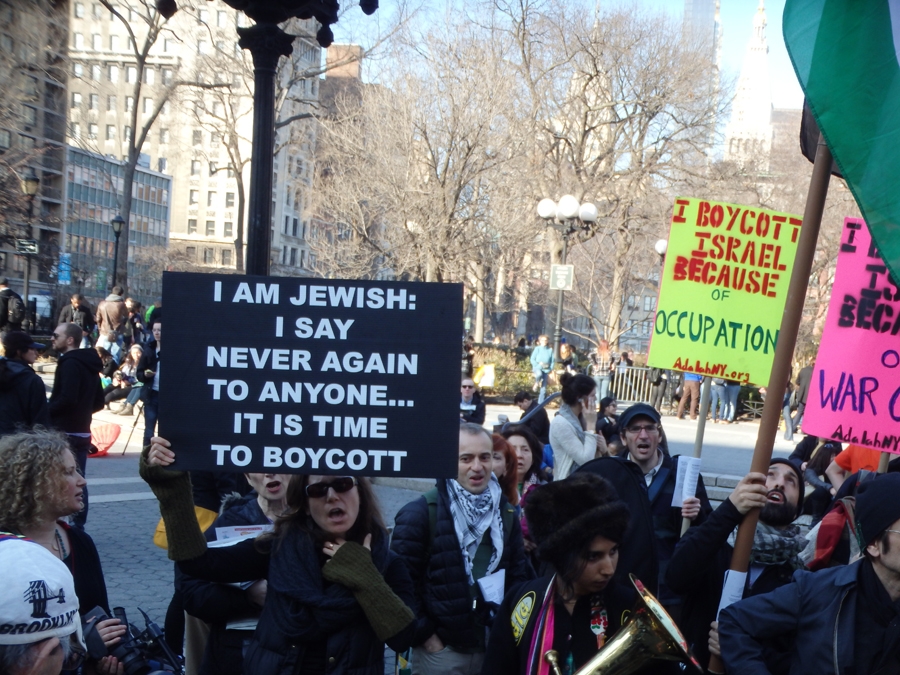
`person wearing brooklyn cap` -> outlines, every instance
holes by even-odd
[[[549,566],[548,575],[522,584],[508,593],[497,611],[481,673],[485,675],[547,675],[550,671],[543,654],[555,649],[562,672],[573,673],[604,647],[619,629],[636,603],[637,595],[633,587],[614,581],[621,544],[628,524],[629,512],[609,482],[597,475],[579,472],[564,480],[537,487],[531,493],[525,511],[537,548],[537,556]],[[655,661],[637,672],[666,674],[680,672],[679,664],[672,662]]]
[[[667,568],[666,581],[670,590],[685,597],[680,626],[699,661],[705,668],[711,649],[718,654],[718,637],[714,623],[720,600],[726,571],[730,566],[737,527],[752,508],[761,508],[750,559],[750,567],[743,593],[744,597],[765,593],[789,583],[794,572],[804,567],[798,555],[808,542],[793,521],[802,513],[804,496],[802,473],[796,463],[780,457],[771,461],[767,475],[749,472],[738,484],[727,499],[699,527],[692,527],[678,543]],[[775,664],[786,665],[786,644],[772,644],[767,656],[777,672]]]
[[[721,611],[719,627],[722,656],[728,673],[742,675],[771,673],[763,657],[765,645],[776,636],[787,637],[790,645],[790,673],[877,675],[895,675],[900,672],[900,498],[900,474],[888,473],[861,485],[856,498],[856,518],[859,536],[864,547],[862,558],[848,565],[813,572],[801,571],[795,573],[793,582],[771,592],[743,600]]]
[[[625,447],[618,457],[629,462],[634,470],[642,475],[641,487],[645,488],[650,505],[656,542],[656,554],[659,565],[658,599],[677,622],[681,611],[681,598],[669,589],[665,581],[666,568],[681,534],[683,519],[688,518],[694,526],[702,523],[712,511],[701,476],[693,497],[684,498],[682,507],[672,507],[673,498],[678,479],[678,457],[671,457],[661,449],[662,431],[660,412],[648,404],[638,403],[627,408],[619,417],[619,430]]]
[[[50,421],[45,386],[40,377],[31,369],[44,345],[35,342],[29,334],[21,331],[10,331],[2,335],[2,341],[5,357],[0,360],[0,436],[11,434],[21,430],[28,430],[37,425],[48,426]]]
[[[64,564],[43,547],[24,538],[0,531],[0,569],[3,575],[3,582],[0,586],[0,673],[7,675],[57,675],[63,670],[73,670],[79,667],[85,654],[78,603],[71,574]]]

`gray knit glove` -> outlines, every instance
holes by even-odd
[[[364,611],[379,640],[385,641],[406,628],[415,618],[413,611],[394,593],[372,561],[371,552],[363,546],[354,542],[344,542],[323,568],[323,575],[325,579],[342,585],[351,590]]]
[[[149,445],[142,450],[139,465],[140,476],[146,481],[159,501],[160,512],[165,524],[168,543],[168,557],[175,561],[191,559],[202,555],[206,549],[206,541],[200,528],[195,514],[190,477],[188,472],[147,465]]]

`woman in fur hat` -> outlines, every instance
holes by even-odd
[[[638,597],[634,589],[614,581],[618,558],[618,549],[628,525],[629,512],[609,482],[595,474],[577,473],[567,479],[537,487],[530,494],[525,509],[539,558],[551,567],[553,574],[524,584],[507,595],[497,612],[482,670],[482,675],[550,675],[550,667],[543,657],[548,650],[556,650],[562,673],[573,673],[597,653],[625,622]],[[637,672],[680,673],[678,663],[656,661]]]

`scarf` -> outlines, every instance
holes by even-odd
[[[800,528],[796,525],[790,525],[784,528],[776,528],[760,521],[757,526],[750,558],[750,564],[770,565],[790,564],[793,569],[803,569],[806,567],[797,555],[809,544],[807,538],[801,534]],[[728,542],[733,548],[735,543],[737,528],[729,535]]]
[[[557,414],[567,420],[575,429],[580,442],[585,443],[585,431],[578,416],[576,416],[569,405],[565,403],[562,403]]]
[[[450,509],[456,534],[461,546],[467,575],[470,586],[476,582],[473,576],[473,564],[476,551],[486,532],[490,527],[492,551],[486,574],[490,574],[498,568],[503,550],[503,532],[500,513],[501,488],[496,478],[492,474],[487,490],[477,495],[465,490],[456,479],[447,479],[447,487]]]

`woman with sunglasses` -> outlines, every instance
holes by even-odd
[[[244,658],[245,675],[318,675],[331,674],[380,675],[384,672],[384,643],[397,652],[407,650],[412,639],[414,590],[404,563],[388,549],[388,538],[372,489],[366,479],[347,476],[297,476],[287,489],[287,512],[275,521],[273,532],[226,548],[209,549],[194,516],[188,473],[162,469],[175,461],[170,442],[155,436],[141,454],[141,474],[158,498],[169,541],[169,555],[187,575],[223,583],[267,579],[267,590],[259,622]]]
[[[42,546],[64,564],[72,574],[81,616],[99,606],[110,616],[107,591],[96,546],[90,536],[80,529],[69,525],[64,519],[84,508],[83,492],[86,482],[78,471],[76,461],[64,436],[55,432],[39,430],[11,435],[0,439],[0,489],[0,531],[22,536]],[[97,630],[107,647],[112,648],[120,641],[126,630],[118,619],[113,618],[98,623]],[[108,656],[92,664],[98,674],[118,675],[125,671],[115,657]]]

